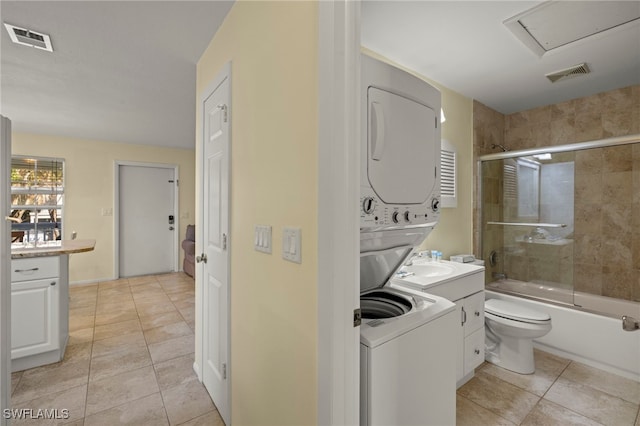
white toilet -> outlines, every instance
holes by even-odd
[[[521,374],[533,374],[535,369],[533,350],[533,339],[546,335],[551,329],[551,319],[548,314],[510,301],[495,299],[487,299],[485,303],[485,342],[486,346],[485,355],[486,361],[511,371]]]

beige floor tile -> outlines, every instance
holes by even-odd
[[[69,308],[72,309],[95,306],[97,302],[97,292],[94,294],[75,294],[77,295],[72,294],[70,295]]]
[[[225,426],[224,422],[220,416],[217,410],[213,410],[203,415],[181,424],[180,426]]]
[[[195,307],[195,299],[190,298],[182,300],[176,301],[173,302],[175,306],[178,310],[186,309]]]
[[[179,311],[182,316],[186,322],[194,321],[195,319],[195,306],[193,307],[179,309]]]
[[[85,342],[81,343],[67,346],[65,351],[63,361],[61,362],[67,363],[90,360],[92,349],[92,342]]]
[[[11,392],[13,395],[13,393],[19,382],[22,376],[23,372],[21,370],[20,372],[16,372],[12,373],[11,378]]]
[[[534,408],[525,419],[521,426],[554,426],[558,425],[567,426],[573,425],[578,426],[599,426],[601,424],[552,402],[542,399]]]
[[[32,400],[46,395],[55,392],[69,389],[86,384],[88,380],[90,361],[86,360],[66,363],[63,362],[35,368],[24,371],[23,375],[12,396],[12,402],[17,403]]]
[[[159,390],[155,377],[154,368],[150,366],[138,369],[99,380],[89,382],[87,395],[86,414],[88,416],[158,392]]]
[[[157,278],[153,275],[143,275],[145,276],[132,277],[128,279],[129,284],[131,287],[150,283],[157,283]]]
[[[124,286],[128,286],[128,279],[124,278],[121,279],[103,282],[98,283],[98,290],[103,290],[111,288],[121,287]]]
[[[195,336],[191,334],[189,335],[180,337],[148,345],[149,351],[154,364],[182,356],[194,352],[195,348]]]
[[[138,293],[148,292],[151,291],[151,292],[162,291],[162,286],[155,278],[151,278],[150,280],[131,287],[131,291],[134,295]]]
[[[79,329],[71,331],[69,333],[68,346],[72,345],[84,343],[91,342],[93,341],[94,327]]]
[[[101,325],[95,327],[95,331],[94,340],[100,340],[121,335],[142,331],[141,325],[139,319],[138,318],[134,319],[121,322]]]
[[[147,303],[143,303],[137,304],[137,309],[140,316],[150,316],[155,314],[166,313],[176,311],[176,309],[173,304],[169,301],[162,303],[153,303],[155,302]]]
[[[102,314],[97,314],[95,318],[95,326],[127,321],[128,320],[138,319],[138,313],[134,310],[127,310],[123,311],[118,311]]]
[[[95,315],[87,315],[85,316],[70,316],[69,321],[69,331],[71,332],[89,328],[93,328],[95,324]]]
[[[94,294],[97,292],[98,288],[98,284],[89,284],[85,285],[79,284],[70,284],[69,289],[70,295],[83,294]]]
[[[92,357],[103,356],[112,353],[121,351],[128,348],[139,347],[146,348],[146,342],[142,330],[120,335],[100,340],[94,341],[93,346]]]
[[[640,409],[639,412],[637,415],[636,419],[635,426],[640,426]]]
[[[203,385],[197,381],[189,381],[178,386],[162,391],[162,395],[170,424],[175,425],[183,423],[216,409]]]
[[[159,426],[169,424],[160,393],[155,393],[137,400],[126,403],[89,416],[85,419],[84,426],[98,426],[129,425],[136,426],[140,425]]]
[[[619,425],[632,424],[638,412],[638,405],[633,404],[583,384],[573,382],[562,377],[560,377],[554,384],[547,393],[544,398],[598,422],[605,424]]]
[[[536,395],[541,396],[546,392],[571,361],[551,354],[540,351],[535,351],[535,357],[536,371],[532,374],[525,375],[512,372],[489,363],[485,363],[481,368],[483,372],[493,375],[507,382]]]
[[[587,385],[594,388],[632,403],[636,404],[640,404],[640,382],[629,379],[613,374],[576,362],[572,362],[567,369],[563,372],[562,377],[569,380]]]
[[[75,316],[79,317],[86,316],[95,315],[96,312],[96,308],[95,303],[94,305],[81,307],[77,308],[69,309],[69,316],[70,318]]]
[[[494,413],[515,423],[519,424],[536,404],[540,398],[535,395],[525,391],[492,375],[479,371],[474,378],[469,381],[458,390],[458,394],[493,412]]]
[[[172,311],[164,313],[149,315],[148,316],[142,315],[140,317],[142,328],[145,331],[151,328],[154,328],[159,326],[173,323],[183,321],[183,318],[177,310]]]
[[[91,358],[91,366],[89,380],[92,381],[116,375],[143,367],[151,365],[152,363],[148,350],[145,346],[126,346],[119,350],[110,352],[104,355]]]
[[[83,385],[66,390],[57,392],[52,392],[42,397],[29,401],[13,404],[12,408],[17,409],[31,409],[35,414],[39,410],[58,410],[53,413],[59,419],[50,419],[38,418],[12,422],[13,425],[51,425],[72,422],[72,421],[81,420],[84,416],[87,385]]]
[[[156,377],[161,391],[183,384],[189,381],[198,380],[195,372],[193,369],[194,353],[163,362],[155,364]]]
[[[157,343],[163,341],[182,336],[193,334],[193,332],[189,326],[184,321],[165,325],[147,330],[144,333],[147,344]]]
[[[194,304],[195,302],[195,292],[192,288],[192,290],[183,291],[172,293],[167,293],[168,296],[171,301],[174,302],[185,300],[193,300]]]
[[[456,403],[456,426],[476,426],[480,425],[489,426],[511,426],[516,424],[497,415],[485,408],[480,406],[468,399],[458,395]]]
[[[168,297],[163,291],[158,293],[140,293],[134,295],[134,300],[138,309],[141,306],[148,305],[152,305],[157,303],[159,304],[163,303],[164,304],[171,303],[171,301]]]
[[[114,286],[108,287],[104,287],[100,286],[98,290],[98,301],[100,298],[114,296],[131,295],[131,290],[128,284],[124,285]]]
[[[107,314],[111,312],[130,311],[135,311],[136,307],[132,296],[123,296],[113,300],[103,301],[99,301],[96,307],[96,314],[101,314],[99,315]]]
[[[190,291],[194,289],[194,284],[190,283],[180,282],[176,282],[178,283],[164,283],[163,286],[164,289],[167,294],[182,293],[180,292]]]

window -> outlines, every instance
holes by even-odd
[[[60,240],[62,235],[62,212],[64,196],[64,159],[15,156],[12,160],[11,171],[11,217],[18,219],[12,223],[12,243],[41,243],[45,241],[51,241]]]

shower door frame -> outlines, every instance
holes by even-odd
[[[477,169],[476,194],[475,198],[477,215],[475,219],[475,226],[477,231],[478,239],[477,243],[474,248],[480,257],[484,258],[484,237],[485,213],[482,207],[483,201],[483,181],[482,164],[487,161],[498,160],[543,154],[547,153],[552,154],[566,152],[574,152],[582,150],[640,143],[640,134],[635,134],[601,139],[583,142],[514,151],[508,151],[492,154],[483,155],[478,157],[476,165]],[[547,302],[564,306],[577,306],[574,304],[570,304],[560,301],[544,299]],[[539,297],[518,293],[514,293],[521,297],[532,299],[540,300]],[[488,262],[487,258],[484,262]],[[575,288],[573,292],[575,295]]]

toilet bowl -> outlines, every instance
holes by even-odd
[[[485,303],[485,357],[486,361],[511,371],[521,374],[533,374],[535,369],[533,350],[533,339],[546,335],[551,329],[551,319],[548,314],[513,302],[496,299],[487,299]]]

